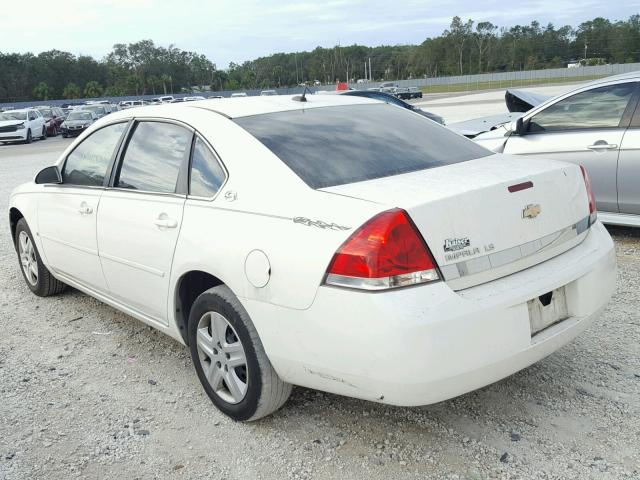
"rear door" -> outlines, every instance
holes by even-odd
[[[44,254],[50,267],[56,272],[64,275],[92,289],[102,292],[107,290],[98,255],[96,232],[96,218],[100,204],[100,199],[108,180],[109,169],[127,126],[127,122],[121,122],[104,127],[94,132],[85,139],[68,155],[62,168],[62,184],[45,185],[38,201],[39,233],[42,240]]]
[[[134,125],[110,188],[103,194],[98,217],[97,233],[100,258],[111,296],[117,300],[163,324],[167,324],[167,297],[170,274],[174,251],[182,220],[187,187],[188,162],[194,131],[183,125],[164,121],[144,120]]]
[[[599,211],[618,212],[617,170],[620,146],[633,109],[633,99],[638,84],[633,81],[609,85],[596,87],[563,98],[524,118],[529,121],[528,130],[525,135],[512,135],[506,143],[504,153],[541,156],[547,158],[571,162],[583,165],[589,172]]]
[[[637,105],[635,111],[630,127],[626,131],[622,142],[619,160],[618,171],[618,200],[620,213],[640,215],[640,105]]]

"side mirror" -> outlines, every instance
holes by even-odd
[[[522,117],[521,117],[516,120],[515,124],[515,128],[513,130],[516,135],[526,135],[526,134],[528,130],[528,126],[529,122],[528,121],[525,123]]]
[[[62,183],[62,179],[60,171],[57,166],[49,166],[40,171],[36,176],[35,181],[36,184],[58,184]]]

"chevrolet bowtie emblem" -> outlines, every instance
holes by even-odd
[[[541,212],[541,208],[539,204],[529,204],[523,209],[522,213],[522,217],[532,219],[537,217]]]

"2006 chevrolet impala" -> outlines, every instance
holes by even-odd
[[[10,224],[26,285],[38,296],[54,295],[70,285],[162,331],[189,346],[198,377],[215,406],[236,420],[253,420],[272,413],[286,401],[293,384],[394,405],[423,405],[447,399],[499,380],[543,358],[580,334],[605,307],[614,287],[616,267],[612,240],[598,220],[587,174],[577,165],[494,154],[420,115],[389,105],[358,97],[302,95],[205,101],[130,109],[101,118],[67,148],[56,165],[42,170],[32,182],[16,188],[10,199]]]

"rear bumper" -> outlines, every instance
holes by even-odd
[[[495,382],[547,356],[577,336],[603,311],[614,289],[616,276],[616,262],[613,241],[598,221],[580,245],[561,255],[521,272],[456,293],[443,282],[382,293],[362,293],[339,288],[321,287],[312,306],[302,312],[246,299],[241,299],[253,319],[273,366],[283,379],[292,383],[344,395],[398,405],[415,406],[438,402]],[[531,337],[527,301],[564,286],[566,294],[569,317]]]

